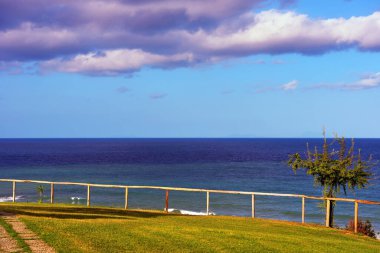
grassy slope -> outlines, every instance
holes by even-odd
[[[22,220],[33,230],[40,234],[42,238],[60,252],[329,252],[380,252],[380,242],[366,237],[343,233],[334,229],[328,229],[314,225],[302,225],[295,223],[257,219],[230,217],[197,217],[173,215],[167,215],[160,212],[125,211],[120,209],[98,208],[84,208],[65,205],[23,204],[0,204],[0,210],[22,214]]]

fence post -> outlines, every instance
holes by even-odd
[[[358,211],[359,205],[357,201],[355,201],[355,205],[354,218],[354,232],[357,233],[358,231]]]
[[[87,205],[89,208],[90,204],[90,185],[87,185]]]
[[[13,196],[12,194],[13,198],[14,199],[12,199],[14,204],[15,201],[16,203],[16,183],[17,182],[13,181]]]
[[[168,213],[169,201],[169,190],[166,190],[165,201],[165,212]]]
[[[325,223],[326,227],[329,227],[330,215],[330,204],[331,204],[329,199],[327,199],[326,212],[326,221]]]
[[[303,195],[302,200],[302,224],[306,223],[305,222],[305,198]]]
[[[126,187],[125,190],[125,209],[128,209],[128,187]]]
[[[209,215],[209,191],[207,191],[206,200],[206,214]]]
[[[50,199],[50,203],[53,204],[54,202],[54,183],[51,183],[51,188]]]
[[[252,194],[252,218],[255,218],[255,196],[256,195]]]

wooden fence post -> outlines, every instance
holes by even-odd
[[[327,227],[331,226],[329,225],[330,217],[330,206],[331,204],[329,199],[327,199],[326,212],[326,217],[325,226]]]
[[[357,201],[355,201],[355,205],[354,218],[354,232],[357,233],[358,231],[358,211],[359,205]]]
[[[169,201],[169,190],[166,190],[165,201],[165,212],[168,213]]]
[[[128,187],[126,187],[125,190],[125,209],[128,209]]]
[[[87,205],[89,208],[90,204],[90,185],[87,185]]]
[[[206,200],[206,214],[209,215],[209,191],[207,191]]]
[[[305,198],[303,195],[302,200],[302,224],[306,223],[305,222]]]
[[[16,183],[17,182],[13,181],[13,192],[12,190],[13,194],[12,197],[13,195],[12,201],[13,199],[13,203],[16,202]]]
[[[256,195],[252,194],[252,218],[255,218],[255,196]]]
[[[51,183],[51,188],[50,199],[50,203],[53,204],[54,202],[54,183]]]

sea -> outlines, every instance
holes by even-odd
[[[140,139],[0,139],[0,178],[80,182],[106,184],[162,186],[224,190],[302,194],[314,196],[322,196],[322,188],[314,183],[313,177],[301,170],[295,173],[286,165],[289,155],[296,152],[305,155],[306,143],[313,149],[322,145],[323,139],[267,139],[263,138],[229,139],[176,139],[142,138]],[[256,217],[263,218],[294,221],[301,221],[301,198],[256,196],[255,201]],[[210,211],[212,215],[251,216],[251,195],[234,195],[210,193]],[[171,212],[198,215],[204,215],[206,211],[206,193],[171,191],[169,195],[169,207]],[[163,210],[165,205],[165,190],[129,189],[129,208]],[[91,193],[91,205],[98,206],[124,207],[124,189],[92,188]],[[55,202],[79,205],[86,205],[87,188],[82,186],[65,186],[55,185]],[[380,163],[371,170],[375,174],[367,188],[340,193],[339,197],[344,197],[380,201]],[[355,147],[362,150],[363,159],[371,156],[374,162],[380,159],[380,139],[355,139]],[[325,210],[321,201],[307,199],[305,205],[306,222],[324,224]],[[38,184],[28,183],[18,183],[16,190],[16,202],[38,202],[39,196],[37,189]],[[338,202],[335,211],[335,225],[343,228],[354,217],[354,204]],[[380,232],[380,206],[359,204],[359,219],[370,220],[377,232]],[[12,184],[8,182],[0,182],[0,202],[12,201]],[[50,186],[45,184],[43,201],[49,202]]]

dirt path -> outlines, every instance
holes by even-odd
[[[33,232],[27,228],[25,224],[18,219],[15,215],[7,213],[0,213],[0,215],[7,223],[11,225],[13,229],[18,235],[29,247],[33,253],[53,253],[56,251],[48,245],[43,241]],[[4,248],[9,247],[6,245],[14,245],[9,241],[5,241]],[[22,252],[21,248],[18,250],[12,251],[13,247],[10,251],[3,250],[6,252]],[[4,238],[10,237],[17,245],[17,242],[7,234],[5,230],[4,231],[6,235]],[[0,244],[2,250],[3,244],[0,238]],[[0,234],[1,236],[1,231]]]
[[[22,252],[22,248],[18,245],[16,240],[12,238],[2,226],[0,226],[0,252],[6,252],[4,253],[13,252]]]

